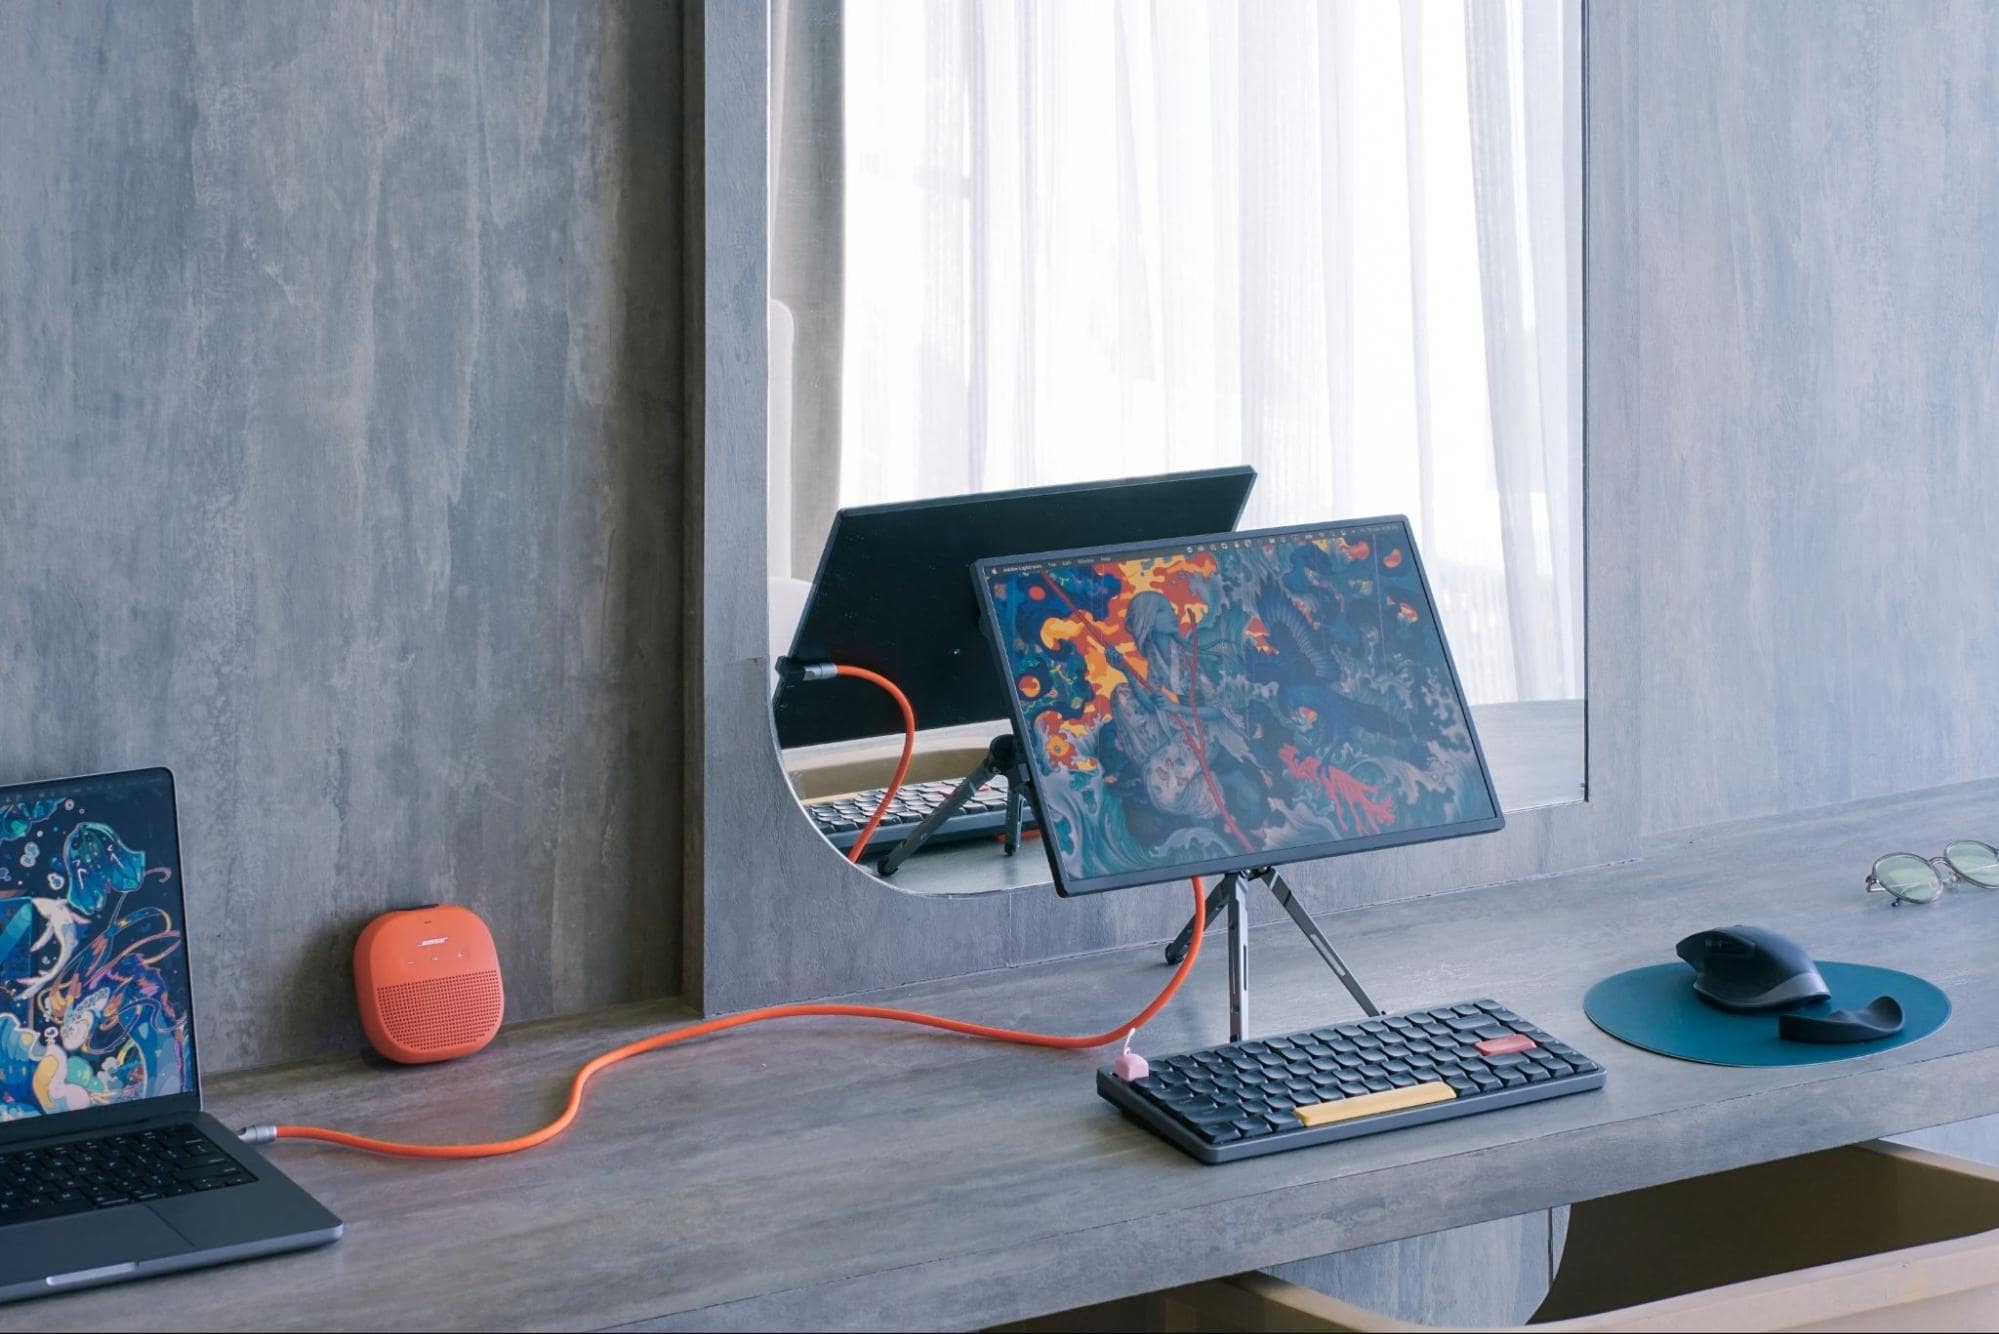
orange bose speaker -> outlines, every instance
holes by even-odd
[[[459,905],[433,905],[386,913],[372,920],[361,932],[353,952],[356,995],[362,1025],[371,1044],[387,1059],[408,1064],[435,1062],[474,1053],[487,1045],[502,1023],[504,1004],[500,966],[490,930],[475,913]]]

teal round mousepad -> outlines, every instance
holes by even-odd
[[[1847,1044],[1810,1044],[1779,1038],[1776,1011],[1733,1014],[1702,1001],[1692,989],[1692,968],[1678,961],[1618,973],[1594,985],[1583,999],[1586,1016],[1599,1028],[1622,1041],[1665,1056],[1725,1066],[1791,1066],[1851,1059],[1913,1043],[1941,1028],[1951,1014],[1948,996],[1931,982],[1901,971],[1853,963],[1820,962],[1818,966],[1832,997],[1787,1012],[1820,1015],[1836,1008],[1859,1009],[1885,993],[1900,1003],[1904,1013],[1903,1030],[1890,1038]]]

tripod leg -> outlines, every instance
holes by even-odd
[[[1230,982],[1229,1015],[1230,1043],[1244,1041],[1248,1022],[1247,1008],[1248,896],[1247,881],[1242,877],[1233,875],[1230,896],[1227,903],[1229,944],[1229,972]]]
[[[1302,903],[1298,901],[1280,875],[1273,870],[1265,874],[1264,882],[1288,913],[1316,951],[1339,978],[1354,999],[1368,1016],[1375,1017],[1382,1013],[1339,957]]]
[[[881,859],[877,872],[884,878],[891,876],[940,826],[954,814],[981,788],[994,777],[996,772],[989,764],[982,762],[948,797],[927,815],[923,821]]]
[[[1021,840],[1022,822],[1022,801],[1021,780],[1017,775],[1009,774],[1006,797],[1006,811],[1003,844],[1004,855],[1011,856],[1017,852]]]
[[[1232,874],[1225,877],[1208,893],[1205,909],[1205,926],[1211,929],[1229,903],[1232,891],[1230,882],[1236,877]],[[1165,960],[1170,965],[1178,965],[1185,956],[1191,944],[1194,924],[1191,920],[1165,949]]]

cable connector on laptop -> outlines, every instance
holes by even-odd
[[[787,656],[777,659],[776,670],[780,683],[786,685],[831,680],[839,674],[836,664],[829,662],[802,662]]]
[[[274,1142],[278,1137],[278,1127],[272,1123],[241,1128],[238,1133],[241,1142],[254,1145]]]

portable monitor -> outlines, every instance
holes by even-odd
[[[1057,890],[1072,895],[1497,830],[1504,822],[1406,518],[1381,518],[977,561],[974,574],[1032,780],[1031,790]]]

